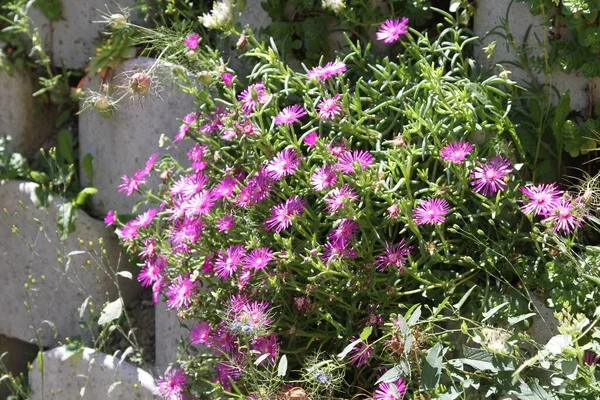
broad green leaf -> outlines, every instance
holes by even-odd
[[[385,373],[377,380],[376,385],[380,383],[384,383],[395,382],[400,378],[404,377],[404,368],[399,364],[389,370]]]
[[[57,224],[58,228],[61,233],[61,239],[66,239],[70,233],[75,232],[75,227],[76,209],[70,201],[61,205],[58,210],[57,215]]]
[[[373,327],[371,326],[366,326],[362,331],[360,336],[360,340],[365,341],[366,341],[371,334],[373,330]]]
[[[535,313],[527,313],[529,314],[525,314],[514,317],[508,317],[508,320],[509,326],[515,325],[516,324],[533,316],[538,315]]]
[[[416,324],[418,321],[421,315],[421,305],[418,305],[411,314],[410,317],[407,322],[407,325],[410,327]]]
[[[483,317],[482,322],[486,321],[487,320],[497,313],[498,311],[509,304],[509,302],[506,302],[501,304],[482,314],[484,318]]]
[[[63,129],[58,133],[57,142],[57,149],[59,156],[70,164],[74,163],[73,162],[73,153],[72,138],[71,133],[67,130]]]
[[[102,311],[98,323],[100,325],[104,325],[109,323],[117,319],[121,316],[123,309],[123,302],[121,298],[120,298],[106,305]]]
[[[74,204],[76,207],[80,207],[84,206],[88,197],[97,193],[99,191],[95,188],[91,187],[86,187],[78,193],[76,199],[74,200]]]
[[[421,382],[421,386],[426,389],[435,389],[439,382],[441,376],[443,361],[443,357],[446,351],[446,350],[441,343],[436,343],[428,352],[427,356],[423,365]]]

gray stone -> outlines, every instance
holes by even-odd
[[[27,71],[14,70],[11,75],[0,68],[0,122],[0,136],[11,136],[12,140],[10,146],[11,150],[29,155],[39,150],[41,145],[51,133],[54,123],[50,121],[52,113],[47,110],[42,102],[32,96],[36,89],[33,76]]]
[[[0,353],[2,366],[15,378],[24,383],[27,381],[28,363],[34,360],[38,352],[38,346],[15,339],[0,335]],[[12,393],[9,388],[9,384],[5,381],[0,386],[0,398],[5,399]]]
[[[30,400],[44,399],[49,400],[77,399],[94,400],[120,400],[131,399],[142,400],[159,399],[154,394],[156,390],[155,381],[149,373],[125,361],[121,361],[120,356],[115,357],[87,348],[77,353],[73,354],[64,347],[59,347],[43,353],[44,366],[42,371],[36,359],[29,374],[29,380],[32,391]]]
[[[168,309],[165,302],[161,300],[155,307],[155,343],[156,357],[155,362],[157,373],[163,374],[169,365],[177,360],[178,342],[179,339],[184,339],[185,342],[189,342],[189,331],[181,326],[180,322],[177,316],[177,310]]]
[[[532,318],[532,323],[529,332],[532,338],[539,344],[544,345],[554,336],[558,334],[558,321],[554,315],[554,310],[548,307],[545,301],[541,300],[535,293],[531,292],[530,293],[532,304],[532,312],[539,314]]]
[[[154,152],[165,153],[158,145],[162,133],[171,139],[176,135],[181,124],[178,119],[191,112],[194,106],[194,98],[178,89],[169,75],[170,65],[160,63],[153,70],[161,90],[158,95],[154,94],[154,87],[145,97],[129,94],[120,102],[113,116],[104,116],[92,109],[83,112],[79,118],[79,150],[82,158],[88,153],[94,157],[93,164],[95,173],[92,185],[100,190],[91,200],[92,213],[98,216],[106,214],[110,210],[115,210],[121,213],[130,213],[134,204],[142,198],[135,194],[129,197],[117,192],[117,187],[120,183],[122,175],[132,176],[135,171],[142,169],[146,160]],[[137,59],[125,62],[115,81],[115,85],[121,87],[125,85],[124,78],[134,72],[148,71],[157,60],[141,57]],[[86,87],[96,91],[101,84],[96,80],[86,82]],[[81,171],[84,184],[89,185],[88,177]],[[181,146],[190,146],[187,142]]]
[[[101,222],[93,219],[81,210],[77,210],[76,231],[63,241],[59,239],[56,223],[58,206],[63,200],[57,197],[48,209],[37,209],[29,199],[37,184],[29,182],[6,181],[0,185],[0,210],[6,210],[0,217],[0,280],[2,287],[0,291],[0,334],[45,346],[53,346],[66,336],[81,335],[88,338],[88,330],[80,327],[79,308],[89,296],[92,303],[86,315],[94,308],[97,316],[102,305],[106,300],[114,301],[117,297],[116,279],[117,277],[126,304],[141,291],[137,281],[114,275],[117,270],[131,269],[114,233]]]
[[[52,63],[58,67],[64,66],[70,69],[80,69],[84,67],[90,57],[95,55],[94,48],[101,32],[105,29],[106,25],[103,21],[103,14],[118,13],[121,7],[129,7],[136,3],[136,0],[62,0],[62,19],[58,21],[49,21],[37,8],[33,7],[29,10],[29,15],[41,33],[47,53],[52,55]]]
[[[258,32],[259,30],[264,28],[271,24],[271,19],[268,13],[262,8],[261,4],[264,0],[247,0],[245,9],[236,16],[236,22],[240,23],[243,27],[247,25],[251,27],[254,32]]]

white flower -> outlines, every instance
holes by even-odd
[[[322,0],[322,7],[326,9],[331,9],[336,15],[346,7],[345,0]]]
[[[212,11],[209,13],[204,13],[199,19],[206,28],[213,29],[217,29],[229,24],[232,20],[233,16],[233,0],[221,0],[221,1],[214,3]]]

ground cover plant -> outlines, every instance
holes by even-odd
[[[410,20],[398,15],[382,22],[375,38],[400,50],[380,59],[370,53],[371,44],[348,41],[349,51],[299,72],[285,65],[274,42],[258,42],[249,29],[237,32],[231,20],[229,2],[218,2],[208,16],[215,27],[235,36],[254,68],[248,77],[238,76],[192,31],[161,48],[165,40],[153,41],[156,52],[175,64],[179,84],[199,98],[197,110],[182,110],[180,130],[160,142],[174,151],[160,158],[153,154],[139,170],[123,176],[119,190],[129,196],[142,195],[146,209],[132,219],[109,212],[104,222],[116,226],[124,244],[140,263],[139,283],[153,288],[156,302],[162,296],[191,333],[178,362],[158,380],[159,394],[166,398],[318,399],[323,398],[479,398],[510,394],[529,399],[598,398],[595,370],[599,352],[596,305],[598,248],[579,244],[596,221],[597,195],[594,178],[580,191],[569,191],[552,182],[535,182],[511,118],[510,81],[506,74],[482,78],[464,50],[474,39],[447,13],[437,10],[445,19],[434,38],[410,28]],[[539,317],[545,302],[557,310],[558,332],[546,327],[553,321]],[[158,187],[147,184],[150,174],[161,178]],[[542,330],[550,332],[549,341],[533,337]]]

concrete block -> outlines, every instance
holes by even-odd
[[[117,192],[117,187],[120,183],[122,175],[132,176],[136,170],[143,169],[145,162],[152,153],[161,151],[158,145],[162,133],[172,139],[176,135],[181,124],[178,119],[191,112],[194,106],[194,98],[178,89],[169,76],[170,68],[168,64],[160,64],[153,69],[162,88],[158,96],[153,94],[154,89],[150,87],[150,93],[143,98],[127,94],[111,117],[104,116],[93,110],[84,111],[79,118],[79,150],[82,158],[89,152],[94,158],[93,162],[95,173],[93,184],[100,191],[91,199],[92,215],[103,216],[111,209],[123,213],[131,213],[132,207],[142,198],[134,194],[129,197]],[[155,62],[154,58],[139,58],[125,62],[116,79],[115,85],[120,86],[125,85],[124,78],[127,74],[123,71],[136,72],[149,70]],[[97,91],[101,84],[96,80],[86,82],[86,87]],[[87,177],[82,171],[81,175],[84,184],[88,185]],[[188,147],[191,142],[181,145]],[[184,150],[182,158],[186,159]]]
[[[22,382],[27,382],[28,363],[34,360],[38,352],[38,346],[15,339],[0,335],[0,355],[5,355],[1,358],[1,362],[6,371],[14,377],[22,377]],[[3,382],[0,386],[0,398],[5,399],[11,394],[7,383]]]
[[[29,374],[29,380],[32,391],[31,400],[59,400],[68,399],[103,400],[107,399],[116,400],[144,400],[157,399],[160,397],[154,395],[156,388],[154,380],[149,373],[125,361],[121,362],[120,357],[115,357],[87,348],[75,354],[71,354],[65,347],[59,347],[43,353],[44,364],[42,372],[36,359]]]
[[[240,23],[243,27],[247,25],[251,27],[254,32],[258,32],[259,30],[264,28],[271,24],[271,19],[268,13],[262,8],[261,4],[264,0],[247,0],[245,9],[236,16],[236,22]]]
[[[56,222],[58,206],[63,200],[58,197],[48,209],[38,209],[31,203],[30,196],[37,184],[29,182],[5,181],[0,185],[0,210],[7,210],[0,218],[0,316],[0,334],[26,341],[32,341],[45,347],[53,346],[66,336],[81,335],[88,338],[87,331],[79,327],[79,308],[88,296],[97,308],[107,300],[114,301],[117,297],[117,289],[114,283],[115,271],[126,269],[133,271],[119,245],[116,235],[101,222],[93,219],[81,211],[77,210],[76,231],[63,242],[57,232]],[[119,276],[118,278],[126,304],[140,292],[141,288],[135,280],[129,280]],[[103,246],[99,245],[99,240],[103,240]]]
[[[137,0],[62,0],[62,19],[58,21],[49,21],[37,8],[31,7],[29,15],[39,30],[48,54],[52,54],[52,61],[54,65],[59,67],[64,66],[70,69],[81,69],[85,67],[89,58],[95,54],[94,49],[95,44],[100,34],[105,28],[105,23],[97,23],[103,20],[103,14],[119,12],[119,7],[129,7],[135,4]]]
[[[538,315],[532,318],[532,323],[529,332],[532,338],[539,344],[544,345],[554,336],[558,334],[558,321],[554,315],[554,310],[550,308],[546,305],[546,302],[541,299],[534,293],[530,292],[533,308],[532,312],[536,312]]]
[[[178,318],[176,310],[168,309],[165,302],[162,300],[156,304],[155,311],[155,344],[156,356],[155,363],[157,373],[162,375],[169,365],[177,360],[178,343],[179,339],[184,339],[185,343],[189,343],[189,330],[182,327]]]
[[[9,75],[6,71],[0,70],[0,122],[0,136],[12,136],[11,150],[28,155],[38,151],[43,143],[52,131],[54,124],[51,120],[51,113],[36,99],[32,95],[36,90],[35,78],[27,71],[15,71]]]

